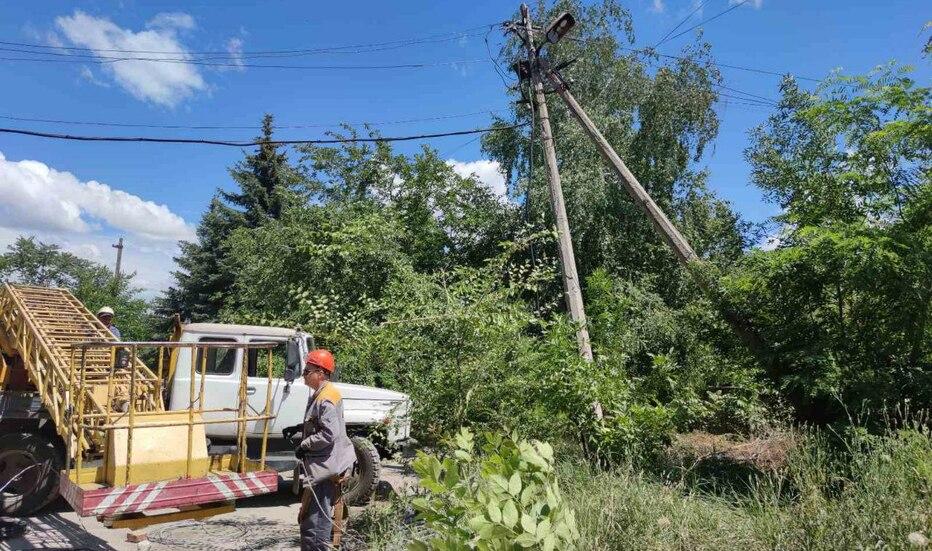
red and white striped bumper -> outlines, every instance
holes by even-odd
[[[154,482],[111,488],[83,489],[69,480],[66,476],[61,476],[61,494],[80,516],[112,516],[128,513],[180,507],[214,502],[229,501],[274,492],[278,490],[278,473],[274,471],[258,471],[242,474],[235,473],[213,474],[201,478]]]

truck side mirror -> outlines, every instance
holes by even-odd
[[[301,361],[299,344],[296,340],[292,339],[287,342],[287,354],[286,367],[283,374],[283,378],[287,383],[291,383],[296,379],[301,371]]]

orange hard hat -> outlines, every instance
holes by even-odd
[[[334,372],[335,364],[334,358],[331,352],[326,349],[315,349],[308,353],[305,359],[305,366],[310,365],[318,367],[332,374]]]

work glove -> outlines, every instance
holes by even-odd
[[[282,429],[282,433],[285,439],[289,440],[296,434],[302,430],[302,424],[298,424]]]
[[[299,445],[295,450],[295,456],[299,461],[303,461],[307,453],[308,452]]]

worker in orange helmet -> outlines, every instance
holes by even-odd
[[[331,515],[334,505],[337,480],[351,469],[355,460],[354,448],[346,432],[341,394],[331,381],[334,372],[335,364],[332,353],[325,349],[316,349],[307,354],[302,378],[311,391],[305,414],[301,441],[295,454],[303,463],[306,477],[302,494],[302,503],[298,518],[300,526],[302,551],[317,551],[331,548],[331,532],[335,524]]]

